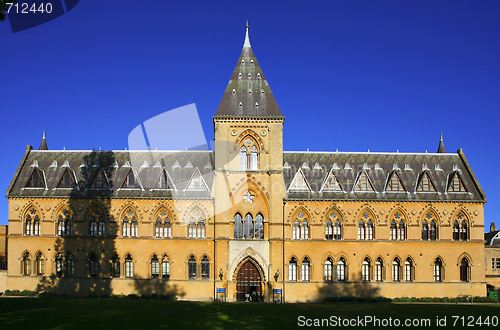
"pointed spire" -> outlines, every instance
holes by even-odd
[[[443,136],[441,132],[440,139],[440,140],[438,148],[437,153],[446,153],[445,146],[444,148]]]
[[[282,117],[282,114],[274,97],[267,81],[259,65],[250,45],[248,30],[248,23],[247,21],[246,30],[245,42],[236,66],[230,79],[221,101],[217,110],[215,116],[263,116]]]
[[[41,144],[39,148],[39,150],[48,150],[48,148],[46,140],[45,129],[43,132],[43,136]]]
[[[248,25],[248,19],[246,22],[246,32],[244,46],[242,47],[249,47],[250,49],[251,45],[249,39],[249,35],[248,30],[249,26]]]

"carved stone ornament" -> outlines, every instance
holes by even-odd
[[[384,208],[383,210],[382,208],[380,211],[380,215],[381,213],[383,215],[385,212]]]
[[[78,209],[80,211],[84,210],[83,209],[83,206],[79,206]]]
[[[113,205],[111,208],[111,212],[112,210],[114,212],[116,209],[115,205],[114,207]]]
[[[232,130],[231,133],[232,136],[236,136],[237,135],[237,131],[236,130]]]
[[[418,214],[416,213],[418,212],[414,209],[410,212],[414,215]]]
[[[255,195],[252,195],[248,190],[247,194],[243,195],[244,203],[248,203],[253,204],[253,201],[255,197]]]
[[[350,208],[347,212],[349,213],[347,214],[352,214],[353,212],[352,208],[351,210]]]
[[[13,207],[16,212],[19,208],[19,206],[18,205],[14,205],[14,207]]]
[[[319,215],[321,211],[318,207],[315,211],[315,213]]]
[[[148,212],[149,210],[149,209],[146,205],[143,210],[145,211],[143,212]]]
[[[178,209],[177,207],[177,212],[180,212],[178,213],[182,212],[183,209],[180,207]]]
[[[445,209],[443,212],[444,215],[447,215],[448,213],[449,212]]]
[[[52,208],[48,205],[46,205],[45,209],[48,211]]]
[[[267,131],[266,130],[262,130],[260,134],[262,135],[260,136],[266,136],[267,135]]]
[[[474,213],[474,215],[478,216],[479,215],[479,211],[477,210],[475,210]]]

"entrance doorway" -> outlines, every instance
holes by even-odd
[[[238,273],[237,280],[237,301],[262,301],[262,297],[261,278],[260,274],[256,266],[252,262],[248,261],[243,264]]]

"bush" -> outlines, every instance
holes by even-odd
[[[21,291],[17,290],[6,290],[4,293],[5,296],[21,296],[32,297],[37,296],[37,293],[35,291],[25,290]]]
[[[349,297],[328,297],[324,298],[323,302],[373,302],[377,303],[386,302],[391,302],[391,298],[379,297],[353,297],[347,296]]]

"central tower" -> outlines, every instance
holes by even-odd
[[[215,197],[215,231],[217,263],[216,268],[224,273],[229,295],[236,294],[241,297],[243,292],[235,292],[238,272],[250,260],[261,273],[262,294],[266,294],[265,289],[272,271],[271,278],[280,267],[282,260],[272,260],[272,255],[281,256],[283,234],[282,225],[285,188],[283,177],[283,128],[284,118],[253,52],[250,43],[247,24],[244,46],[213,120],[215,140],[215,179],[212,193]],[[238,281],[238,288],[244,287]]]

